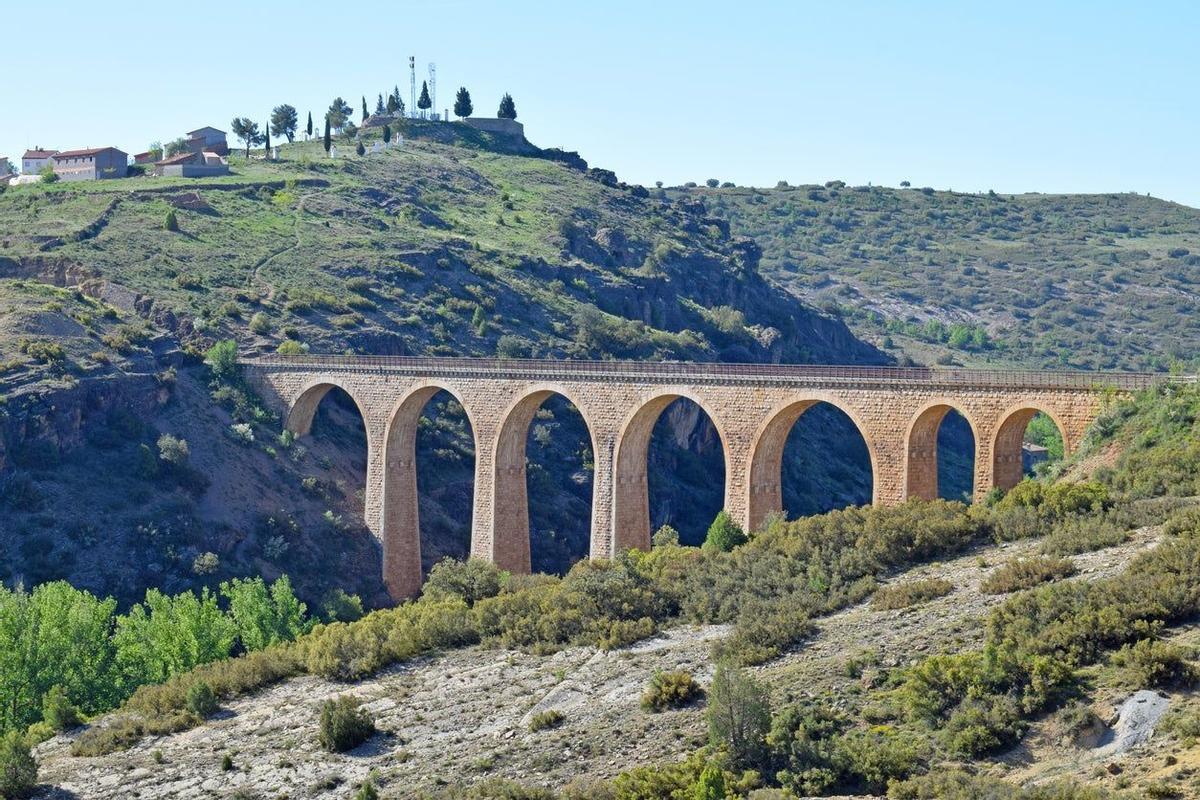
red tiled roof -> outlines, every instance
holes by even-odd
[[[31,150],[26,150],[23,156],[24,159],[38,159],[47,158],[58,153],[58,151],[52,150]]]
[[[197,153],[190,151],[188,151],[168,157],[156,162],[157,165],[169,165],[181,163],[185,163],[197,157]]]
[[[118,150],[114,147],[110,146],[106,147],[85,149],[70,151],[63,151],[52,154],[57,158],[70,158],[91,156],[111,150]]]

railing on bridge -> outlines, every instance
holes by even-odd
[[[1139,390],[1165,382],[1195,382],[1196,376],[1172,376],[1165,373],[974,369],[965,368],[750,364],[660,361],[468,358],[308,354],[292,355],[270,354],[241,360],[244,365],[311,370],[370,370],[466,377],[533,377],[674,380],[755,380],[787,382],[874,383],[901,383],[1010,388]]]

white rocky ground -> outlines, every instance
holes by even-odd
[[[655,669],[688,669],[704,684],[711,678],[710,650],[713,641],[728,633],[722,626],[676,628],[659,637],[613,653],[578,647],[545,657],[477,647],[411,663],[349,687],[306,676],[228,704],[224,712],[201,727],[170,736],[146,739],[129,751],[98,758],[71,757],[69,735],[58,737],[38,747],[44,798],[201,798],[205,797],[344,798],[372,772],[388,797],[410,797],[442,785],[502,776],[533,784],[560,786],[576,778],[607,777],[638,763],[678,760],[705,740],[701,707],[653,715],[639,709],[639,696]],[[819,633],[811,642],[760,670],[780,696],[827,688],[850,693],[870,677],[851,678],[845,666],[851,657],[890,667],[931,652],[976,647],[982,639],[982,618],[1002,598],[980,594],[978,583],[995,565],[1036,548],[1036,541],[982,549],[943,563],[923,566],[896,578],[944,577],[957,587],[949,596],[906,610],[875,612],[865,603],[820,621]],[[348,691],[364,699],[384,733],[349,754],[332,755],[316,743],[316,714],[319,701]],[[1156,531],[1147,529],[1119,547],[1075,557],[1081,580],[1116,573],[1135,552],[1154,544]],[[564,713],[562,726],[533,733],[527,724],[534,713],[552,708]],[[235,768],[223,772],[220,762],[229,753]]]

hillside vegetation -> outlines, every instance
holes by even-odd
[[[914,502],[895,509],[853,509],[772,526],[739,545],[736,538],[712,536],[704,548],[681,547],[664,534],[651,553],[632,552],[612,562],[580,562],[565,578],[522,578],[500,574],[488,564],[448,562],[434,570],[421,600],[353,622],[321,626],[289,643],[272,644],[246,657],[200,667],[134,693],[122,716],[70,736],[76,757],[136,746],[145,732],[181,729],[201,723],[189,700],[205,687],[226,702],[302,673],[348,683],[428,653],[475,644],[545,655],[576,644],[620,650],[665,628],[685,623],[727,623],[733,629],[717,638],[710,658],[719,666],[704,688],[709,737],[684,763],[629,769],[611,781],[576,784],[563,797],[698,797],[697,787],[719,783],[731,797],[773,787],[783,798],[865,791],[903,798],[984,796],[1046,798],[1116,797],[1110,790],[1135,789],[1134,797],[1186,797],[1196,788],[1193,685],[1197,674],[1191,649],[1171,641],[1195,616],[1200,597],[1200,518],[1193,501],[1200,475],[1200,389],[1170,385],[1115,407],[1093,430],[1074,471],[1105,453],[1108,466],[1092,470],[1088,481],[1026,481],[989,506]],[[773,661],[800,647],[791,669],[803,668],[805,649],[830,613],[867,599],[889,574],[996,541],[1031,541],[1051,553],[1070,541],[1076,554],[1107,548],[1152,529],[1149,547],[1115,571],[1063,580],[1064,572],[1042,577],[1046,583],[995,604],[966,639],[942,639],[944,649],[886,662],[868,652],[841,652],[848,680],[811,680],[769,667]],[[1092,789],[1060,782],[1025,791],[1000,779],[1014,768],[1012,753],[1064,730],[1079,743],[1058,746],[1055,758],[1091,758],[1084,734],[1099,724],[1091,704],[1138,687],[1162,689],[1177,710],[1158,737],[1172,742],[1165,772],[1118,753],[1119,768],[1067,774],[1094,782]],[[373,750],[377,768],[368,781],[391,797],[554,797],[553,791],[492,783],[472,794],[487,766],[448,790],[391,784],[387,753],[404,746],[405,722]],[[531,735],[564,722],[552,708],[531,717]],[[991,575],[1041,557],[1032,555],[1000,565]],[[912,634],[938,641],[938,633],[916,627]],[[912,602],[932,602],[944,587]],[[745,668],[764,664],[759,678]]]
[[[1200,210],[1139,195],[1005,195],[847,185],[835,181],[822,185],[780,186],[773,189],[705,187],[667,190],[666,196],[701,199],[712,214],[727,219],[734,234],[752,237],[763,249],[763,272],[808,302],[843,316],[855,332],[901,358],[907,356],[921,363],[997,364],[1057,368],[1163,370],[1175,362],[1195,363],[1200,326],[1193,312],[1199,299],[1197,272],[1200,262]]]
[[[239,388],[215,379],[198,359],[215,340],[235,338],[243,353],[274,351],[879,363],[883,354],[855,339],[841,323],[811,310],[758,275],[758,249],[691,204],[665,204],[567,156],[498,140],[463,126],[411,123],[403,148],[328,160],[317,141],[286,146],[280,163],[235,158],[232,176],[203,180],[153,178],[17,187],[0,194],[0,578],[29,586],[60,577],[131,603],[150,585],[172,592],[243,575],[288,573],[315,608],[333,587],[382,603],[377,551],[361,522],[366,438],[354,407],[343,394],[323,403],[311,441],[281,439],[279,419]],[[534,503],[535,567],[560,572],[586,553],[591,460],[581,419],[564,401],[552,401],[542,410],[530,438],[532,492],[557,501]],[[652,458],[655,516],[697,542],[721,503],[720,444],[703,414],[680,405],[665,415]],[[462,410],[444,395],[430,405],[420,442],[426,563],[467,552],[473,453]],[[795,511],[871,496],[856,443],[838,444],[846,426],[815,413],[791,463],[809,481]]]

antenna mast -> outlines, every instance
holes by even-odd
[[[436,116],[437,103],[436,98],[436,64],[430,61],[428,65],[429,77],[429,86],[431,105],[431,115]]]
[[[415,70],[415,57],[411,55],[409,59],[410,67],[410,102],[408,112],[410,117],[415,116],[416,112]]]

